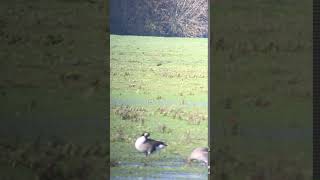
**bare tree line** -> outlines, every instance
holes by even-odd
[[[126,34],[149,35],[173,36],[186,37],[207,37],[208,33],[208,4],[207,0],[133,0],[111,0],[111,32],[114,33]]]

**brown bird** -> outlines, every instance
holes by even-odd
[[[206,163],[208,166],[208,153],[209,149],[204,147],[197,147],[199,148],[195,148],[190,155],[187,160],[188,160],[188,163],[190,163],[194,160],[200,161]]]

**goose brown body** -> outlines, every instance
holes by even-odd
[[[194,160],[196,160],[204,162],[207,164],[208,164],[208,148],[202,147],[198,147],[200,148],[195,148],[192,152],[188,158],[188,163],[189,163]]]
[[[165,142],[154,140],[149,138],[150,134],[148,133],[143,133],[142,136],[137,139],[135,143],[135,147],[139,152],[143,152],[147,156],[156,151],[162,149],[168,145],[164,143]]]

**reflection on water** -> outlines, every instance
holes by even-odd
[[[112,180],[149,180],[165,180],[182,179],[193,179],[204,180],[208,179],[208,177],[204,175],[191,173],[187,173],[183,172],[184,173],[178,172],[180,173],[170,172],[163,172],[159,173],[149,177],[145,177],[141,176],[131,177],[119,176],[111,177]]]
[[[128,168],[128,170],[122,169],[120,174],[110,176],[112,180],[149,180],[153,180],[157,179],[157,180],[186,179],[195,179],[204,180],[208,179],[207,173],[205,164],[197,163],[192,164],[192,168],[197,172],[189,172],[181,169],[186,165],[184,161],[178,159],[170,162],[164,161],[159,161],[151,162],[147,164],[139,162],[122,162],[118,165],[125,168]],[[129,171],[130,168],[138,168],[141,167],[147,167],[139,170],[133,171]],[[153,171],[150,167],[158,170],[151,173],[150,170]]]

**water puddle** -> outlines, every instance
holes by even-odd
[[[127,179],[134,180],[151,180],[158,179],[156,180],[185,179],[201,179],[205,180],[208,179],[206,167],[204,164],[198,163],[194,163],[186,168],[186,163],[181,159],[175,159],[177,160],[157,161],[145,163],[137,162],[121,162],[118,167],[122,168],[116,174],[118,175],[112,175],[111,178],[113,180],[129,180]]]
[[[160,180],[158,179],[162,180],[185,179],[195,179],[202,180],[206,180],[209,178],[205,175],[199,174],[189,173],[183,172],[185,173],[166,172],[162,172],[164,173],[160,173],[150,176],[147,177],[143,176],[129,177],[121,176],[117,176],[111,177],[111,180]]]

